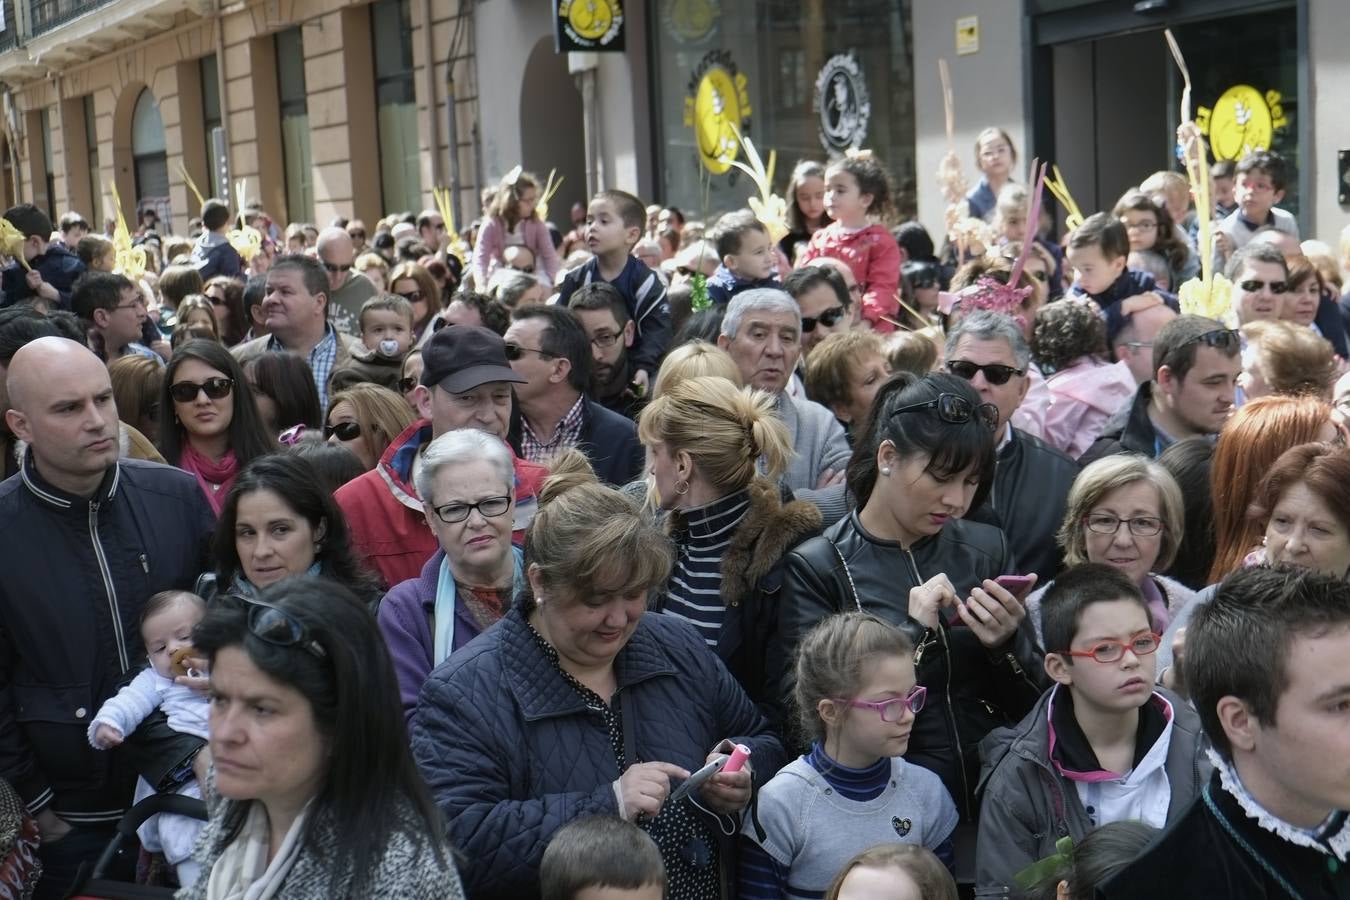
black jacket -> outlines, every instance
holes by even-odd
[[[1079,466],[1084,467],[1101,458],[1112,455],[1127,453],[1139,453],[1151,459],[1159,456],[1158,435],[1148,413],[1153,385],[1151,381],[1140,385],[1133,401],[1109,420],[1101,435],[1079,459]]]
[[[994,483],[987,499],[979,508],[968,514],[969,519],[999,527],[1007,537],[1019,574],[1036,573],[1041,585],[1053,578],[1062,564],[1063,555],[1055,540],[1055,535],[1062,522],[1070,489],[1079,471],[1077,463],[1067,455],[1019,429],[1013,428],[1011,438],[998,453]]]
[[[586,397],[583,409],[583,420],[579,436],[578,448],[586,455],[600,480],[608,484],[619,486],[629,483],[638,477],[645,463],[645,452],[637,437],[635,423]]]
[[[914,642],[917,681],[928,688],[927,703],[916,719],[905,758],[938,774],[967,820],[972,821],[976,810],[974,798],[980,767],[978,744],[993,728],[1015,724],[1035,705],[1043,689],[1043,665],[1029,621],[1003,646],[989,651],[965,625],[950,625],[944,618],[935,632],[908,616],[908,591],[938,574],[947,573],[959,598],[965,598],[980,582],[1010,572],[1011,558],[1003,532],[990,526],[963,520],[950,520],[937,535],[921,540],[907,550],[897,543],[876,538],[864,531],[856,511],[818,537],[804,542],[787,556],[778,639],[771,651],[770,671],[778,673],[784,696],[792,689],[788,662],[804,634],[827,615],[861,608],[901,627]]]
[[[1221,785],[1217,771],[1180,820],[1174,821],[1136,859],[1097,887],[1097,896],[1106,900],[1164,900],[1168,898],[1222,898],[1226,900],[1288,900],[1291,896],[1312,900],[1350,899],[1350,865],[1338,864],[1333,872],[1334,856],[1294,844],[1261,827]],[[1291,894],[1271,872],[1275,872],[1296,894]]]
[[[37,473],[30,453],[21,472],[0,484],[0,632],[0,776],[14,785],[33,812],[47,805],[73,824],[116,820],[131,799],[134,776],[127,745],[111,752],[93,750],[85,731],[101,704],[147,665],[139,631],[140,610],[151,595],[167,589],[191,589],[206,560],[207,543],[216,523],[197,484],[189,474],[157,463],[123,460],[111,468],[93,499],[71,496],[45,483]],[[189,735],[178,735],[163,751],[173,757],[166,769],[194,754],[202,741]],[[160,776],[142,770],[157,785]]]
[[[70,297],[74,282],[87,271],[84,262],[62,245],[52,243],[46,252],[29,261],[32,268],[40,273],[44,281],[56,289],[60,295],[59,308],[70,310]],[[28,270],[20,262],[14,261],[0,273],[0,292],[4,293],[0,306],[6,307],[37,295],[26,282]]]

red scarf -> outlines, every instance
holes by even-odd
[[[194,475],[202,489],[215,515],[219,517],[226,496],[238,473],[239,465],[234,450],[229,450],[217,461],[213,461],[193,448],[190,443],[185,443],[180,454],[179,468]]]

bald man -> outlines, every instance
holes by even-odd
[[[169,729],[161,712],[146,720],[117,752],[93,751],[85,733],[99,706],[146,663],[138,625],[144,603],[160,590],[191,589],[207,563],[207,545],[215,523],[193,476],[149,461],[118,460],[118,417],[107,369],[90,350],[66,338],[47,336],[29,342],[14,354],[6,373],[10,407],[4,415],[9,429],[28,445],[19,473],[0,484],[0,691],[0,776],[16,788],[41,827],[44,874],[38,896],[63,896],[81,863],[97,856],[131,799],[137,770],[157,789],[171,789],[194,774],[202,741]]]
[[[361,273],[354,270],[355,247],[350,235],[343,228],[329,227],[320,232],[316,247],[318,256],[326,271],[329,283],[329,320],[340,333],[359,337],[359,316],[362,305],[377,293],[375,285]]]

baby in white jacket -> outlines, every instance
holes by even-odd
[[[140,629],[150,665],[102,705],[88,728],[89,743],[102,750],[116,747],[156,709],[164,710],[170,728],[206,739],[209,708],[208,698],[175,678],[203,674],[186,667],[183,658],[196,656],[191,643],[192,629],[205,615],[206,603],[201,597],[186,591],[164,591],[149,598],[143,611]],[[177,867],[181,885],[196,883],[198,865],[191,860],[191,850],[205,822],[174,814],[162,813],[151,818],[137,831],[143,845],[152,852],[162,851],[169,862]],[[198,782],[190,779],[177,793],[199,799],[202,795]],[[155,792],[153,786],[141,778],[136,787],[136,803]]]

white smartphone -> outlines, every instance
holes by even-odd
[[[667,802],[675,803],[681,801],[692,792],[698,789],[710,778],[724,767],[729,757],[725,755],[721,755],[714,760],[690,775],[690,777],[683,782],[672,791]]]

